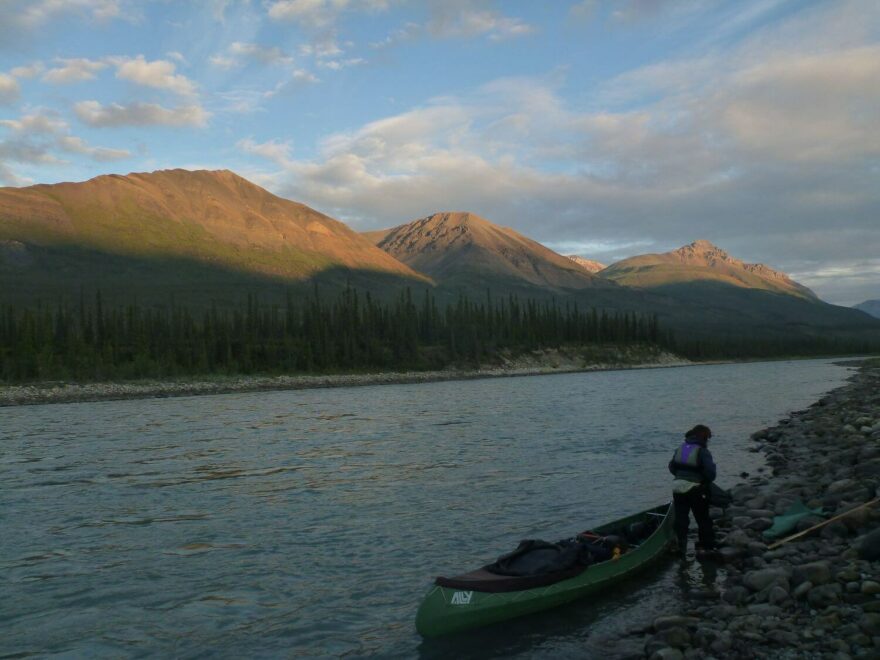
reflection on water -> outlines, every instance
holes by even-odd
[[[682,597],[712,593],[721,579],[706,566],[670,562],[603,597],[452,639],[421,642],[413,628],[414,612],[433,575],[474,567],[514,547],[523,538],[556,539],[666,500],[669,484],[666,463],[682,432],[698,421],[710,424],[722,482],[732,483],[738,472],[759,470],[757,454],[749,453],[747,435],[841,383],[848,371],[827,361],[807,361],[307,391],[239,394],[194,398],[39,406],[0,410],[0,567],[4,580],[0,611],[0,656],[53,653],[106,658],[145,654],[188,657],[203,654],[250,657],[340,655],[467,657],[608,653],[606,640],[633,622],[666,611]]]

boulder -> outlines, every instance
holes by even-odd
[[[776,583],[783,585],[787,590],[789,574],[785,569],[771,567],[750,571],[744,574],[742,583],[752,591],[761,591]]]
[[[880,527],[862,537],[858,547],[859,558],[874,561],[880,558]]]
[[[827,561],[816,561],[796,566],[793,571],[792,580],[796,585],[806,581],[810,582],[815,586],[823,585],[832,581],[832,575],[830,563]]]
[[[808,603],[815,609],[820,610],[839,602],[843,589],[840,584],[827,584],[813,588],[807,596]]]
[[[658,632],[673,627],[690,627],[698,625],[700,623],[700,619],[695,617],[672,615],[670,616],[660,616],[653,621],[653,629]]]

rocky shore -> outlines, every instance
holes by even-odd
[[[880,658],[880,504],[862,506],[877,497],[880,484],[880,360],[865,361],[849,383],[775,426],[753,434],[754,450],[764,452],[772,476],[752,478],[732,490],[734,502],[727,510],[712,509],[722,540],[718,587],[686,596],[682,612],[660,617],[647,627],[636,631],[622,644],[632,651],[628,656],[672,660],[683,658]],[[813,532],[771,550],[762,533],[798,499],[812,509],[823,508],[825,516],[810,516],[799,521],[792,534],[842,513],[854,512]]]
[[[440,371],[363,373],[355,374],[257,376],[236,376],[154,381],[77,383],[55,382],[21,385],[0,385],[0,407],[6,406],[185,396],[247,392],[417,383],[609,370],[687,366],[694,363],[665,352],[644,353],[605,351],[605,359],[593,361],[585,360],[583,355],[573,351],[551,349],[536,351],[510,359],[501,358],[501,364],[475,369],[452,368]]]

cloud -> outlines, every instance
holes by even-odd
[[[853,43],[851,31],[840,44],[824,35],[820,53],[804,44],[817,43],[801,30],[797,42],[788,39],[786,31],[768,30],[732,49],[689,60],[660,62],[612,80],[587,108],[579,108],[561,96],[559,78],[503,78],[456,97],[448,97],[321,139],[316,157],[304,159],[240,144],[251,155],[264,157],[274,168],[261,179],[275,191],[329,211],[364,228],[388,226],[450,207],[473,210],[554,245],[593,246],[613,257],[629,256],[625,252],[664,251],[706,235],[747,261],[760,261],[800,273],[852,263],[851,284],[874,275],[865,266],[880,242],[880,192],[876,185],[880,144],[875,127],[880,124],[880,55],[875,44]],[[819,277],[819,295],[843,296]],[[846,239],[829,237],[829,225],[846,226]],[[801,269],[812,243],[819,252]],[[817,31],[828,25],[821,14],[813,19]]]
[[[38,61],[30,64],[12,68],[9,73],[13,76],[17,78],[29,79],[37,76],[44,71],[45,68],[42,62]]]
[[[206,125],[210,114],[197,104],[191,104],[168,108],[152,103],[135,102],[123,105],[116,103],[103,105],[96,100],[77,102],[73,108],[76,115],[82,122],[94,127],[142,126],[155,125],[174,127],[192,126],[201,127]]]
[[[176,64],[167,60],[161,60],[147,61],[141,54],[134,58],[112,58],[112,62],[116,65],[116,77],[140,85],[169,91],[182,96],[190,96],[195,94],[196,85],[184,75],[176,73]]]
[[[246,59],[266,65],[289,65],[293,64],[293,59],[277,46],[269,47],[254,43],[236,41],[230,44],[225,54],[217,54],[209,58],[210,63],[220,68],[229,69],[241,66]]]
[[[241,151],[247,154],[255,155],[270,161],[282,167],[289,167],[293,165],[293,162],[290,158],[291,143],[272,140],[262,143],[258,143],[250,138],[237,141],[236,147]]]
[[[5,161],[28,165],[56,165],[64,162],[60,154],[75,154],[99,162],[114,161],[128,158],[132,155],[126,150],[91,146],[83,139],[71,134],[67,123],[55,113],[39,110],[15,119],[0,120],[0,128],[3,132],[0,142],[0,161]],[[24,180],[6,165],[4,171],[0,172],[0,178],[20,186]]]
[[[390,34],[383,40],[371,43],[372,48],[383,48],[419,38],[425,35],[438,39],[468,38],[485,37],[492,41],[500,41],[525,36],[534,32],[536,28],[519,18],[507,16],[496,10],[488,0],[428,0],[429,19],[423,24],[408,22]]]
[[[394,0],[274,0],[268,4],[268,16],[273,20],[287,22],[294,22],[310,28],[323,28],[333,25],[343,11],[368,11],[373,12],[386,11]]]
[[[11,104],[17,101],[20,95],[20,87],[16,79],[12,76],[0,72],[0,105],[6,105]]]
[[[32,180],[18,175],[8,166],[0,161],[0,184],[7,186],[25,186],[31,184]],[[0,153],[2,153],[2,143],[0,143]]]
[[[119,17],[123,14],[120,0],[13,0],[7,3],[14,20],[21,25],[36,27],[65,14],[78,14],[95,20],[102,21]]]
[[[108,66],[106,62],[84,58],[72,58],[70,59],[58,58],[53,61],[59,65],[48,70],[42,77],[43,82],[55,84],[67,84],[91,80],[96,77],[96,73],[102,70]]]
[[[455,0],[447,2],[432,2],[433,14],[426,27],[431,36],[442,38],[470,38],[484,35],[496,41],[524,36],[533,32],[534,28],[520,19],[503,15],[498,11],[471,7],[473,3]]]

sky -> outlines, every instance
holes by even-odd
[[[362,230],[393,226],[442,210],[468,210],[521,232],[559,251],[609,263],[634,254],[664,251],[705,238],[739,258],[782,269],[832,303],[848,305],[880,296],[880,3],[875,0],[552,0],[0,0],[0,185],[22,186],[168,168],[230,169],[282,196],[300,201]]]

